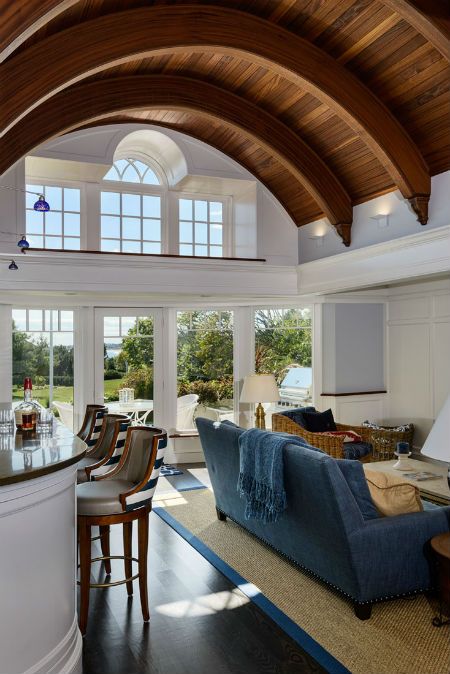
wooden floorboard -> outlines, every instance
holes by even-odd
[[[124,585],[106,590],[96,589],[91,590],[88,630],[84,640],[83,661],[83,674],[318,674],[325,671],[261,610],[246,599],[234,585],[153,512],[150,516],[149,578],[150,622],[146,624],[142,622],[137,581],[134,584],[134,596],[128,599]],[[111,527],[111,554],[122,554],[121,526]],[[123,578],[122,561],[113,560],[113,577]],[[93,568],[93,578],[97,581],[105,579],[103,570],[98,562]],[[135,548],[137,530],[133,530]]]

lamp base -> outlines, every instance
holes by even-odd
[[[265,412],[263,407],[261,403],[258,403],[258,404],[255,411],[255,427],[259,429],[265,430]]]

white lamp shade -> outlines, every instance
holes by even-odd
[[[421,453],[426,456],[450,463],[450,395],[449,395],[436,419],[432,428],[422,448]]]
[[[240,397],[240,401],[246,403],[273,402],[278,401],[280,397],[274,374],[252,374],[245,377],[242,391]]]

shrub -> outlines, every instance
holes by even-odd
[[[123,378],[121,388],[133,388],[135,393],[135,398],[153,399],[153,369],[147,366],[143,366],[132,370]]]
[[[216,403],[220,400],[233,398],[233,377],[225,377],[221,380],[216,380],[204,381],[200,380],[189,382],[184,380],[179,382],[178,387],[178,397],[189,393],[199,395],[199,403],[208,405]]]
[[[109,369],[104,371],[104,380],[108,380],[121,379],[123,375],[123,371],[122,373],[117,370],[113,369]]]

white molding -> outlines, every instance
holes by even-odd
[[[50,253],[46,252],[30,252],[17,258],[18,272],[10,272],[6,264],[0,264],[0,290],[39,292],[50,291],[61,292],[99,292],[120,293],[156,293],[166,296],[171,293],[178,295],[194,294],[199,299],[214,296],[253,296],[258,297],[297,296],[297,272],[294,266],[286,268],[255,261],[193,259],[99,255],[88,253]],[[0,258],[10,259],[10,255],[0,254]]]
[[[83,643],[81,634],[78,625],[78,619],[75,613],[74,620],[68,632],[61,642],[45,657],[33,666],[27,669],[23,674],[82,674],[82,653]]]
[[[319,293],[336,292],[421,277],[450,271],[450,224],[442,227],[422,231],[420,233],[332,256],[303,264],[298,266],[298,291],[302,293]]]

